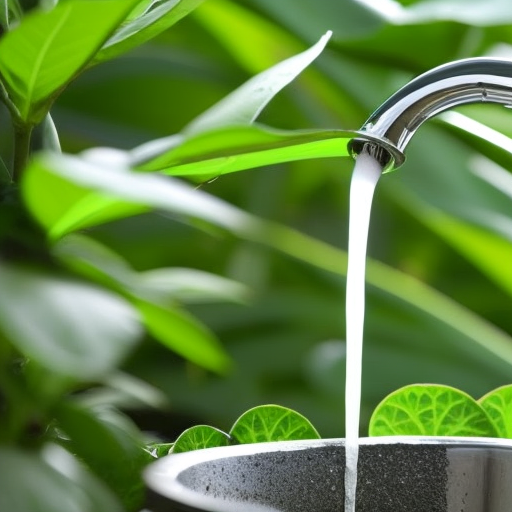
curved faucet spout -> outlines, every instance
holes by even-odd
[[[405,160],[404,151],[408,143],[421,124],[432,117],[448,109],[465,104],[485,102],[501,104],[512,107],[512,61],[489,58],[472,58],[452,62],[433,69],[415,78],[392,96],[373,113],[360,130],[360,136],[349,143],[350,152],[355,158],[365,147],[377,157],[383,167],[397,169]]]

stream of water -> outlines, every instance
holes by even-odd
[[[349,229],[348,252],[348,265],[346,291],[346,372],[345,405],[346,455],[345,478],[345,512],[355,512],[357,477],[357,468],[359,449],[359,427],[361,394],[363,331],[365,303],[365,281],[366,253],[371,205],[375,188],[382,171],[381,165],[367,152],[363,151],[357,158],[352,177],[350,189]]]

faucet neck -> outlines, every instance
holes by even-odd
[[[512,61],[489,58],[473,58],[452,62],[433,69],[417,77],[394,94],[374,112],[359,131],[360,137],[350,142],[350,150],[355,157],[361,152],[365,143],[372,143],[386,150],[381,163],[388,166],[399,167],[405,159],[404,152],[405,148],[419,126],[432,117],[444,111],[464,104],[486,102],[512,106]]]

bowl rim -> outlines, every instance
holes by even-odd
[[[238,503],[206,496],[188,488],[179,481],[178,476],[184,471],[196,465],[216,460],[266,453],[297,451],[313,448],[343,446],[346,440],[342,438],[325,439],[282,441],[247,444],[222,447],[216,447],[169,455],[155,461],[146,468],[143,474],[144,481],[151,490],[174,502],[185,506],[191,510],[228,511],[240,509]],[[419,436],[384,436],[380,437],[367,437],[359,438],[359,446],[400,445],[402,449],[406,445],[416,446],[421,445],[443,445],[449,448],[472,449],[490,449],[495,448],[512,450],[512,439],[475,437]],[[244,503],[244,510],[253,511],[269,511],[269,507],[255,504]]]

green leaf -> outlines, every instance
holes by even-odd
[[[187,135],[195,134],[223,126],[251,124],[274,96],[302,72],[324,49],[333,32],[329,31],[314,45],[305,51],[283,61],[251,78],[241,86],[198,117],[185,127],[182,133]]]
[[[29,124],[35,124],[43,119],[56,96],[83,68],[122,21],[135,4],[136,0],[70,0],[60,3],[51,11],[33,11],[23,19],[19,26],[4,35],[0,41],[0,74],[11,100],[18,109],[20,120]]]
[[[127,174],[122,187],[118,180],[123,178],[121,174],[105,173],[104,168],[113,167],[108,151],[104,151],[93,162],[63,154],[60,160],[55,156],[42,157],[31,162],[25,173],[24,188],[26,197],[39,220],[49,231],[52,238],[58,238],[69,231],[144,212],[148,206],[161,205],[159,189],[161,184],[167,183],[168,190],[171,182],[165,182],[159,177],[145,177],[131,173],[133,188],[132,192],[126,193],[131,186]],[[205,179],[240,170],[288,161],[326,157],[348,156],[347,144],[356,132],[333,130],[302,132],[287,132],[270,130],[255,126],[221,129],[194,137],[175,150],[163,153],[140,166],[138,170],[151,171],[159,170],[171,175],[195,175]],[[37,198],[51,189],[59,200],[49,203]],[[95,193],[87,194],[87,188],[108,191],[114,196],[119,195],[118,199]],[[155,194],[146,197],[142,190],[155,186]],[[128,160],[123,160],[118,166],[127,171]],[[70,182],[66,176],[73,182],[85,184],[83,190]],[[140,190],[135,181],[147,183]],[[175,202],[169,197],[167,208]],[[144,157],[148,157],[148,152],[143,150]],[[140,156],[140,151],[133,154]],[[133,204],[128,202],[133,197]]]
[[[225,372],[231,363],[212,333],[187,313],[176,308],[176,300],[185,298],[204,299],[232,298],[246,293],[245,288],[227,279],[203,272],[180,268],[157,269],[139,273],[131,269],[123,259],[97,242],[84,236],[74,235],[61,240],[55,247],[56,254],[72,268],[92,278],[117,289],[130,299],[141,313],[142,319],[148,330],[157,340],[184,357],[206,368],[219,372]]]
[[[146,0],[140,3],[129,16],[128,22],[121,26],[117,32],[110,37],[95,57],[93,63],[101,62],[115,57],[120,54],[128,51],[135,47],[140,45],[169,28],[201,4],[205,0],[154,0],[149,2]]]
[[[350,156],[346,144],[356,135],[356,131],[336,130],[287,131],[277,130],[259,125],[254,126],[232,126],[213,130],[188,138],[181,144],[176,147],[174,141],[171,148],[156,155],[151,155],[150,159],[137,165],[137,169],[144,171],[161,171],[169,175],[182,176],[198,175],[206,179],[242,170],[291,161],[319,158]],[[142,153],[146,158],[148,154],[143,147],[134,149],[133,156],[136,161]]]
[[[176,309],[176,300],[188,300],[193,302],[216,299],[233,300],[247,296],[247,290],[241,285],[230,280],[204,272],[188,269],[172,268],[156,269],[139,273],[131,269],[123,259],[97,242],[84,236],[74,235],[61,240],[54,249],[59,258],[76,271],[118,290],[130,299],[142,314],[142,318],[149,332],[159,341],[179,354],[204,367],[222,373],[229,367],[229,359],[212,333],[186,313]]]
[[[25,200],[36,218],[54,235],[83,226],[83,212],[78,211],[76,218],[65,217],[66,208],[77,208],[73,200],[87,189],[100,190],[134,201],[183,215],[190,215],[226,229],[237,236],[271,247],[291,257],[340,276],[346,276],[346,252],[285,227],[263,221],[199,190],[195,190],[183,183],[168,181],[162,176],[111,170],[107,172],[75,157],[55,155],[44,155],[33,160],[25,174],[25,179],[22,184]],[[512,363],[512,344],[508,335],[429,286],[410,276],[374,260],[369,260],[367,267],[367,282],[378,290],[385,291],[389,299],[393,298],[422,312],[428,319],[429,324],[442,328],[454,347],[481,360],[484,359],[508,372]],[[58,201],[43,201],[47,190],[53,190]],[[65,218],[65,230],[60,226],[57,232],[55,226]]]
[[[497,431],[499,437],[512,439],[512,385],[505,385],[490,392],[478,400],[478,402],[487,413],[494,425]]]
[[[52,151],[61,152],[61,147],[59,138],[57,130],[53,120],[49,112],[45,117],[42,123],[42,149]]]
[[[231,301],[245,303],[250,299],[250,292],[248,288],[240,283],[211,273],[193,269],[176,267],[154,269],[142,272],[135,272],[122,257],[94,239],[81,234],[71,234],[58,241],[53,248],[53,254],[75,271],[100,283],[105,284],[132,297],[139,298],[162,305],[171,305],[177,301],[181,302],[196,303],[216,301]]]
[[[264,405],[250,409],[238,418],[229,433],[233,440],[242,444],[275,441],[297,440],[306,439],[319,439],[320,437],[318,433],[309,420],[294,410],[284,407],[276,405]]]
[[[231,367],[231,361],[222,346],[211,332],[202,324],[189,314],[176,308],[163,307],[147,301],[138,300],[136,303],[148,331],[160,342],[185,358],[203,367],[219,373],[224,373]]]
[[[484,4],[478,0],[429,0],[417,1],[406,7],[393,0],[378,2],[372,2],[372,0],[357,0],[362,4],[373,10],[389,22],[399,25],[430,23],[442,21],[451,21],[476,26],[490,26],[507,24],[512,22],[512,16],[508,9],[509,5],[507,0],[489,0]]]
[[[251,3],[258,6],[258,11],[263,10],[270,14],[261,19],[260,24],[275,19],[282,26],[290,28],[293,33],[300,35],[303,39],[310,40],[314,39],[319,31],[329,28],[333,31],[335,39],[348,39],[352,38],[361,39],[382,27],[383,21],[380,15],[367,8],[359,1],[352,1],[334,2],[330,0],[281,0],[277,2],[270,0],[259,0]],[[235,26],[234,31],[238,38],[244,38],[244,29],[249,24],[259,28],[253,12],[249,11],[244,12],[241,5],[223,0],[222,2],[216,1],[206,13],[210,15],[219,13],[223,18],[214,17],[213,19],[222,27],[221,21],[234,23],[241,16],[241,23]],[[256,52],[257,45],[252,52]],[[244,43],[248,46],[248,42]]]
[[[335,4],[330,0],[312,0],[310,8],[296,0],[267,1],[275,12],[280,9],[283,14],[282,23],[276,22],[261,14],[261,9],[265,7],[264,2],[260,0],[256,9],[247,8],[239,3],[222,0],[211,2],[206,2],[193,15],[225,48],[228,53],[236,60],[242,69],[251,74],[259,73],[273,65],[277,61],[302,50],[305,41],[314,41],[328,28],[332,29],[335,38],[344,37],[355,27],[357,32],[372,30],[370,20],[364,16],[365,9],[354,6],[355,13],[351,13],[352,1]],[[344,126],[359,126],[361,113],[354,101],[354,97],[324,74],[310,68],[297,85],[294,92],[300,95],[299,103],[305,102],[309,120],[325,118],[324,125],[339,126],[341,121]],[[303,30],[292,33],[285,28],[297,21],[302,20]],[[346,74],[346,64],[337,61],[332,65],[342,69],[341,73]],[[321,61],[328,66],[329,55],[322,54]],[[326,19],[315,23],[315,19],[324,15]],[[331,12],[336,10],[342,11],[342,16]],[[299,111],[304,105],[297,105]],[[344,24],[343,29],[337,24]],[[231,30],[224,30],[228,25]],[[296,36],[303,33],[305,37]]]
[[[178,437],[169,453],[179,453],[201,449],[223,446],[228,446],[230,443],[230,436],[224,432],[211,426],[203,425],[197,425],[186,430]]]
[[[126,291],[135,279],[137,274],[122,257],[101,243],[89,237],[82,234],[71,234],[58,241],[52,248],[52,253],[69,268],[78,273],[103,285],[109,286],[119,291]]]
[[[32,452],[9,447],[1,447],[0,452],[0,510],[18,512],[120,512],[124,509],[111,491],[96,478],[84,469],[82,464],[65,450],[57,445],[47,445],[39,452]]]
[[[106,173],[104,168],[76,157],[47,153],[34,159],[25,171],[22,187],[25,200],[29,208],[38,221],[50,232],[50,236],[57,237],[83,224],[84,219],[97,212],[99,201],[100,206],[113,202],[115,209],[120,204],[122,208],[130,210],[131,214],[150,208],[154,208],[202,219],[230,230],[238,230],[251,223],[251,217],[218,199],[177,180],[159,175],[136,173],[123,168],[111,168]],[[89,191],[97,191],[103,194],[95,197],[91,205],[81,205],[78,200]],[[49,190],[57,200],[51,201],[44,200]]]
[[[512,174],[506,169],[483,157],[475,158],[473,169],[474,174],[492,186],[510,199],[512,199]]]
[[[91,470],[111,488],[122,501],[127,510],[138,510],[143,501],[143,484],[141,476],[141,471],[146,464],[147,458],[144,451],[141,436],[135,427],[117,412],[115,413],[122,421],[114,419],[114,424],[111,420],[113,413],[111,412],[106,420],[99,414],[71,402],[62,402],[55,412],[55,417],[58,427],[68,436],[69,440],[62,442],[65,446],[87,464]]]
[[[0,0],[0,26],[2,27],[7,31],[13,23],[19,20],[22,16],[23,12],[17,0]]]
[[[159,458],[163,457],[167,455],[171,452],[174,443],[154,443],[147,445],[146,450],[155,458]]]
[[[512,139],[508,136],[472,118],[455,111],[448,111],[438,116],[442,127],[448,130],[467,143],[472,149],[477,150],[480,156],[486,157],[505,168],[510,168],[512,165]]]
[[[24,354],[52,371],[78,379],[90,379],[97,378],[117,365],[133,347],[140,334],[140,328],[135,310],[119,297],[86,283],[34,270],[2,264],[0,270],[0,332]]]
[[[132,10],[126,18],[124,22],[125,24],[138,18],[147,12],[157,4],[163,0],[139,0],[139,2]]]
[[[250,297],[250,291],[246,286],[233,280],[207,272],[186,268],[175,267],[171,268],[160,268],[142,272],[137,275],[137,283],[135,291],[139,297],[144,297],[158,303],[163,304],[178,300],[187,303],[200,303],[216,301],[223,301],[247,303]]]
[[[485,411],[474,399],[465,393],[455,388],[442,385],[419,384],[406,386],[388,395],[375,409],[370,420],[369,436],[403,435],[496,437],[496,429]]]

